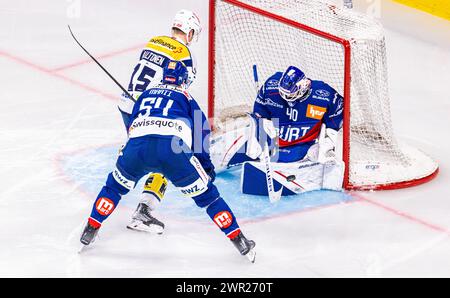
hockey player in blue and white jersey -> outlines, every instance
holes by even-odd
[[[345,164],[335,155],[338,132],[341,128],[343,116],[343,97],[334,89],[324,82],[310,79],[298,68],[290,65],[284,72],[277,72],[265,81],[264,85],[260,88],[256,98],[251,116],[252,120],[249,130],[241,129],[242,133],[238,134],[240,144],[244,144],[244,153],[236,146],[230,149],[236,142],[229,142],[230,148],[221,144],[216,145],[224,147],[228,156],[220,157],[230,164],[243,162],[247,159],[256,160],[262,156],[266,136],[278,141],[274,147],[277,155],[272,157],[273,177],[278,187],[283,186],[283,194],[291,194],[320,189],[325,189],[341,190]],[[264,163],[250,161],[244,163],[242,178],[242,191],[248,194],[267,195],[267,190],[260,187],[265,184]]]
[[[181,61],[187,66],[188,74],[187,85],[191,85],[195,80],[197,72],[195,59],[189,47],[193,43],[198,41],[202,29],[200,20],[196,14],[190,10],[182,9],[176,14],[172,23],[170,36],[156,36],[151,38],[146,45],[139,56],[139,60],[133,70],[128,88],[129,93],[136,99],[144,92],[160,84],[162,79],[163,69],[171,61]],[[159,173],[150,173],[146,180],[140,201],[127,228],[135,230],[153,233],[162,233],[164,229],[164,224],[151,218],[148,214],[153,209],[157,207],[159,201],[163,198],[165,188],[167,185],[167,179]],[[134,101],[125,94],[123,94],[118,106],[125,123],[129,122],[134,105]]]
[[[255,256],[254,249],[255,243],[245,238],[232,211],[219,193],[214,183],[215,174],[214,167],[211,162],[208,149],[209,126],[206,118],[197,103],[183,87],[186,86],[188,73],[185,65],[179,61],[172,61],[164,68],[163,79],[163,85],[147,90],[140,96],[133,109],[130,120],[127,124],[129,140],[117,160],[116,167],[108,176],[106,183],[97,196],[89,218],[80,240],[84,245],[89,245],[94,239],[100,227],[116,208],[122,196],[128,193],[144,175],[150,172],[162,173],[166,177],[186,196],[191,197],[200,208],[204,208],[213,221],[232,242],[242,255],[246,255],[253,263]]]

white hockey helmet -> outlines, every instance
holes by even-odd
[[[188,10],[182,9],[175,16],[173,23],[172,28],[176,28],[180,30],[186,34],[188,36],[192,29],[194,31],[192,40],[196,42],[197,42],[200,34],[202,30],[199,17],[193,12]]]

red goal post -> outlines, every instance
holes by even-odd
[[[273,1],[269,4],[269,0],[249,0],[245,1],[231,0],[209,0],[209,58],[208,115],[211,120],[217,119],[228,104],[228,101],[219,102],[217,94],[219,88],[224,88],[217,81],[217,68],[218,58],[218,40],[222,40],[217,35],[223,28],[216,28],[220,25],[216,17],[223,12],[218,9],[218,3],[236,11],[237,14],[224,16],[232,23],[244,23],[228,30],[237,36],[245,29],[246,13],[250,14],[262,20],[263,19],[274,23],[274,27],[287,26],[327,41],[342,48],[342,52],[330,54],[342,58],[342,72],[337,71],[331,75],[342,81],[340,91],[344,99],[344,118],[342,132],[342,158],[346,165],[345,169],[344,188],[358,190],[382,190],[408,187],[424,183],[435,177],[438,172],[438,167],[432,160],[408,147],[403,153],[400,148],[396,148],[397,144],[391,135],[385,136],[376,131],[376,124],[371,123],[366,126],[362,119],[352,130],[352,92],[352,77],[356,72],[357,64],[353,70],[352,59],[357,55],[352,55],[355,39],[348,36],[342,37],[334,32],[328,32],[300,21],[293,17],[285,16],[280,13],[275,13],[261,6],[274,6],[277,2],[281,2],[275,9],[283,12],[282,7],[284,1]],[[355,159],[364,160],[364,149],[359,149],[362,138],[366,144],[363,144],[367,150],[372,145],[391,148],[387,150],[379,149],[389,162],[389,167],[384,165],[382,161],[368,158],[366,167],[372,166],[386,169],[380,172],[380,176],[390,171],[399,172],[391,179],[385,181],[381,178],[374,178],[370,177],[365,181],[366,174],[362,174],[360,180],[352,178],[358,176],[358,171],[364,172],[364,161],[352,164],[352,147],[362,152],[355,153]],[[331,20],[323,20],[330,23],[334,26],[346,21],[347,15],[341,12],[340,8],[328,4],[326,9],[331,10]],[[401,164],[412,163],[416,162],[419,166],[427,163],[428,167],[424,173],[418,171],[417,175],[411,174],[404,179],[399,175],[403,168],[414,168]],[[314,5],[322,9],[323,2],[318,0],[310,0],[306,1],[298,0],[291,0],[302,9],[304,5],[311,9],[315,9]],[[380,68],[380,65],[385,66],[385,57],[380,56],[372,58],[382,60],[376,66],[370,65],[366,68]],[[384,36],[382,42],[377,41],[377,47],[384,46]],[[264,43],[264,40],[252,40],[248,42]],[[389,118],[385,127],[390,128],[390,113]],[[376,51],[385,55],[384,48]],[[357,103],[361,105],[363,101],[358,98]],[[399,161],[395,161],[396,156],[400,156]],[[254,61],[259,64],[265,61]],[[220,70],[227,72],[226,67]],[[349,25],[345,22],[346,30]],[[262,82],[267,78],[261,77]],[[369,101],[371,97],[363,99]],[[378,152],[371,152],[373,156]],[[229,25],[224,22],[224,27]],[[367,73],[368,77],[373,73]],[[319,76],[313,79],[321,79]],[[234,76],[230,75],[232,81]],[[292,8],[287,7],[286,11]],[[409,158],[408,154],[414,157]],[[352,22],[360,19],[356,18]],[[219,55],[229,55],[221,53]],[[389,150],[393,152],[383,152]],[[249,30],[258,30],[254,28]]]

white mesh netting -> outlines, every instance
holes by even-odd
[[[373,19],[346,9],[342,9],[316,0],[243,0],[242,2],[341,38],[351,41],[350,129],[348,146],[350,154],[348,180],[351,186],[377,188],[377,185],[387,185],[420,179],[432,175],[437,169],[437,164],[427,156],[416,149],[398,143],[393,134],[390,111],[388,88],[385,41],[381,25]],[[276,71],[282,71],[290,65],[297,65],[312,79],[322,80],[328,83],[343,95],[345,71],[344,48],[341,44],[261,15],[222,0],[216,0],[215,5],[215,26],[214,116],[216,125],[228,118],[238,116],[245,112],[250,111],[255,97],[255,88],[253,80],[252,65],[257,64],[261,83]]]

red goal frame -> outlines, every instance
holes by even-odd
[[[268,18],[288,25],[298,29],[315,35],[341,45],[344,50],[344,92],[343,96],[344,100],[343,142],[343,160],[345,164],[345,169],[343,187],[348,190],[386,190],[410,187],[425,183],[433,179],[439,173],[439,168],[433,173],[425,177],[408,181],[387,184],[359,186],[351,184],[349,180],[350,144],[350,125],[351,109],[350,105],[351,97],[351,45],[350,41],[316,29],[284,17],[269,12],[247,4],[237,0],[209,0],[209,20],[208,65],[208,116],[211,122],[211,126],[213,126],[213,120],[216,115],[214,113],[214,89],[215,49],[215,15],[216,1],[222,1]]]

